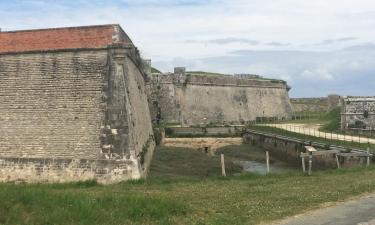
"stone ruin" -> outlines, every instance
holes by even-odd
[[[154,140],[145,87],[143,64],[137,49],[119,25],[95,26],[0,32],[0,181],[33,182],[62,182],[94,179],[101,183],[109,183],[145,177],[153,154]]]
[[[342,105],[341,122],[341,128],[344,130],[351,129],[355,129],[365,131],[371,131],[375,130],[375,96],[363,97],[345,96],[347,97],[343,97],[342,101],[343,107]]]

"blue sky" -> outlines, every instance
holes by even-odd
[[[296,0],[161,0],[109,0],[105,1],[93,0],[16,0],[12,1],[0,0],[0,27],[4,30],[9,30],[116,23],[120,24],[139,48],[144,58],[152,58],[154,66],[164,71],[172,71],[174,66],[185,66],[190,70],[202,70],[226,73],[254,73],[267,77],[284,79],[294,88],[289,92],[292,97],[324,96],[331,93],[346,95],[375,95],[375,0],[316,0],[312,1]]]

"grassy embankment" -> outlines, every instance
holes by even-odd
[[[344,170],[331,170],[313,173],[311,177],[305,176],[298,172],[264,176],[253,174],[231,175],[226,178],[217,177],[214,173],[209,173],[209,177],[201,176],[212,169],[213,165],[218,163],[217,158],[211,158],[196,151],[172,149],[157,149],[154,161],[151,170],[151,179],[144,181],[133,181],[105,186],[99,185],[94,182],[88,182],[68,184],[0,184],[0,224],[131,224],[159,224],[163,225],[174,224],[229,224],[233,225],[254,224],[270,221],[317,208],[330,202],[341,201],[353,196],[375,191],[375,179],[371,179],[375,174],[375,167]],[[186,166],[186,156],[194,158],[189,166]],[[174,169],[180,165],[185,168],[182,175],[180,169]],[[163,172],[161,164],[167,164],[170,168],[165,167]],[[170,160],[181,160],[180,164]],[[235,169],[228,174],[238,173]],[[237,154],[247,154],[238,150]]]
[[[306,112],[308,111],[294,113],[293,118],[292,120],[278,121],[278,123],[293,123],[312,124],[321,124],[323,125],[321,129],[321,131],[328,131],[330,132],[339,130],[340,126],[341,114],[341,107],[337,107],[328,112]]]
[[[327,135],[327,138],[317,137],[303,134],[285,130],[285,129],[278,128],[266,126],[258,126],[254,125],[256,126],[250,126],[250,128],[256,130],[275,134],[302,139],[303,140],[324,143],[328,145],[338,145],[343,146],[349,148],[354,148],[367,149],[367,147],[369,147],[371,151],[375,151],[375,145],[373,144],[355,142],[331,139],[331,135]],[[333,134],[333,137],[335,137],[335,134]]]
[[[369,146],[372,151],[375,151],[375,145],[366,143],[360,143],[353,141],[346,141],[331,139],[331,135],[328,133],[326,138],[316,137],[295,132],[289,131],[283,129],[272,127],[259,126],[255,125],[250,127],[256,130],[273,133],[281,135],[293,137],[306,140],[329,144],[339,145],[350,148],[358,148],[365,149]],[[345,134],[339,131],[340,121],[340,107],[338,107],[328,112],[321,116],[310,119],[298,120],[284,121],[281,123],[293,123],[316,124],[322,124],[322,127],[318,130],[322,132],[333,133],[332,135],[333,139],[337,134]],[[366,140],[367,137],[361,137],[357,138],[359,139]],[[350,133],[346,135],[351,135]]]
[[[360,135],[364,137],[368,137],[371,135],[375,135],[371,133],[372,132],[365,134],[367,133],[358,133],[358,131],[341,131],[340,127],[341,115],[341,107],[337,107],[328,112],[301,112],[297,113],[294,117],[297,119],[284,121],[280,122],[282,123],[292,123],[315,124],[320,124],[322,125],[319,130],[323,132],[331,132],[343,134],[356,136]]]
[[[322,128],[321,126],[320,131],[327,132],[338,132],[340,129],[341,113],[341,109],[342,108],[338,107],[336,108],[335,108],[326,114],[323,118],[324,118],[324,122]]]

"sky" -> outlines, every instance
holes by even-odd
[[[316,0],[312,1],[302,0],[108,0],[104,1],[94,0],[0,0],[0,27],[4,30],[11,30],[103,24],[120,24],[141,52],[143,58],[152,60],[153,66],[164,72],[173,71],[173,67],[184,66],[191,71],[206,71],[230,74],[239,73],[257,74],[266,77],[286,80],[292,88],[290,92],[290,97],[322,97],[329,94],[352,95],[375,95],[375,0]]]

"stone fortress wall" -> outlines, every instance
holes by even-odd
[[[375,96],[370,97],[361,97],[347,96],[343,98],[343,103],[341,117],[341,129],[352,129],[371,130],[375,130]]]
[[[241,124],[256,120],[261,117],[284,119],[291,117],[292,110],[288,95],[289,88],[285,81],[278,80],[266,79],[259,77],[253,77],[225,75],[192,74],[184,71],[184,68],[176,68],[174,74],[152,74],[147,83],[151,116],[154,121],[160,118],[162,122],[171,123],[176,123],[184,125],[215,124]]]
[[[293,110],[293,112],[297,113],[300,112],[327,112],[340,105],[340,96],[335,94],[331,94],[326,97],[308,98],[291,98],[291,102]]]
[[[0,181],[45,182],[61,182],[94,179],[101,183],[109,183],[146,176],[154,148],[154,141],[145,88],[144,74],[141,68],[141,61],[137,50],[130,40],[118,25],[99,26],[6,32],[0,32]]]

